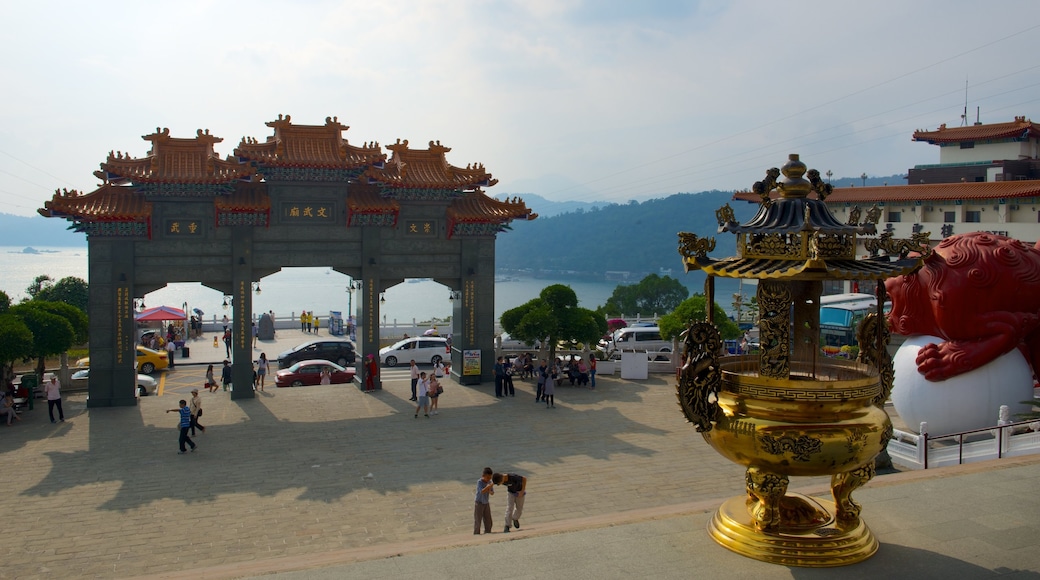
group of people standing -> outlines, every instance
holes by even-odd
[[[445,375],[446,367],[443,362],[439,361],[435,364],[433,372],[428,376],[426,372],[420,372],[415,360],[410,360],[411,384],[411,401],[417,402],[414,418],[418,417],[419,410],[422,409],[426,417],[439,414],[438,407],[439,397],[444,391],[442,381]]]
[[[313,333],[318,334],[318,332],[320,321],[319,317],[314,315],[313,311],[302,311],[300,317],[301,331],[308,333],[314,332]]]
[[[476,484],[476,490],[474,516],[474,535],[479,535],[483,524],[484,534],[492,533],[493,521],[490,503],[490,496],[494,494],[494,485],[505,485],[507,490],[507,503],[505,513],[505,524],[503,533],[510,533],[510,526],[516,529],[520,528],[520,519],[523,513],[526,494],[527,477],[512,473],[496,473],[489,467],[485,467],[480,478]]]

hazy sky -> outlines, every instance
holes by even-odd
[[[488,193],[534,193],[553,200],[624,201],[715,189],[745,189],[795,152],[810,166],[838,177],[903,173],[914,164],[938,163],[938,147],[910,141],[913,130],[960,125],[967,96],[968,121],[1005,122],[1020,114],[1040,121],[1039,2],[1032,0],[721,1],[608,0],[301,1],[52,2],[2,0],[4,18],[0,138],[0,211],[30,216],[61,187],[91,192],[99,183],[92,174],[112,149],[143,157],[150,145],[139,137],[166,126],[175,137],[191,138],[200,127],[224,139],[216,151],[228,156],[244,135],[264,140],[273,133],[264,123],[286,113],[298,124],[320,125],[328,115],[351,127],[344,135],[351,143],[408,141],[417,149],[436,139],[452,149],[447,160],[458,167],[480,161],[501,182]]]

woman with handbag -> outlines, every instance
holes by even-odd
[[[439,397],[443,392],[443,386],[436,376],[430,378],[428,397],[429,396],[431,400],[431,415],[438,415],[438,405]]]

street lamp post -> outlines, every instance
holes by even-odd
[[[827,170],[826,174],[828,183],[830,183],[833,174],[831,170]]]
[[[861,178],[864,188],[865,186],[865,182],[867,178],[867,174],[864,172],[863,174],[862,172]]]

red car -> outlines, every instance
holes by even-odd
[[[285,369],[278,370],[275,375],[275,382],[277,387],[291,387],[309,385],[319,385],[321,381],[321,374],[324,369],[328,369],[330,373],[330,384],[351,383],[355,374],[355,369],[351,367],[344,368],[334,363],[324,360],[303,360]]]

